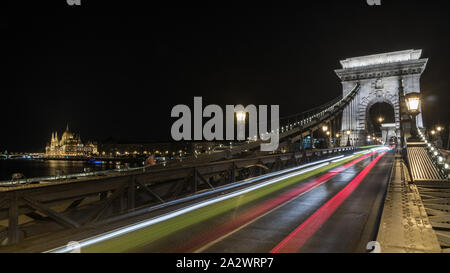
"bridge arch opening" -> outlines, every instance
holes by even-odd
[[[366,123],[366,128],[369,135],[374,135],[378,137],[382,136],[382,124],[394,124],[396,121],[394,107],[392,103],[383,101],[381,102],[377,102],[367,108]]]

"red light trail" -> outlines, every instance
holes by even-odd
[[[359,185],[375,165],[387,152],[384,152],[376,158],[366,167],[343,189],[325,204],[299,226],[280,243],[269,252],[271,253],[291,253],[298,252],[301,248],[341,205]]]
[[[305,184],[299,186],[279,196],[273,198],[255,207],[235,218],[226,222],[206,233],[202,233],[201,235],[191,239],[178,248],[170,251],[178,253],[185,252],[191,252],[196,249],[222,237],[228,235],[235,230],[248,223],[281,206],[287,202],[306,193],[316,187],[324,183],[333,177],[370,156],[376,153],[372,152],[334,169],[323,175]]]

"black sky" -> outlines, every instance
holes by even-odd
[[[67,124],[84,139],[104,139],[110,136],[143,141],[169,140],[171,123],[170,112],[175,104],[193,104],[193,96],[203,96],[204,104],[280,104],[280,116],[291,115],[322,104],[340,95],[342,87],[333,71],[339,67],[339,60],[350,57],[407,49],[423,49],[423,56],[430,59],[422,78],[423,108],[426,125],[448,122],[450,77],[450,9],[439,1],[382,1],[381,7],[369,7],[365,0],[343,1],[312,1],[292,6],[259,5],[245,6],[228,2],[219,2],[214,6],[178,6],[175,2],[162,6],[133,6],[124,1],[108,6],[82,0],[82,7],[68,7],[63,0],[53,4],[14,7],[2,10],[0,24],[4,45],[2,62],[0,150],[19,151],[42,151],[53,130],[62,131]]]

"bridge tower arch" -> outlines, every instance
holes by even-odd
[[[380,103],[386,103],[392,107],[394,114],[394,121],[396,128],[396,133],[398,137],[400,134],[400,114],[399,97],[391,94],[395,92],[384,92],[374,92],[370,93],[368,97],[365,97],[360,100],[356,110],[357,116],[364,120],[364,124],[360,124],[359,128],[366,131],[367,134],[369,127],[370,119],[369,121],[370,115],[370,110],[375,104]],[[387,116],[384,113],[383,117]]]
[[[420,92],[420,78],[426,66],[428,59],[421,59],[422,50],[406,50],[401,51],[358,57],[345,59],[341,61],[342,68],[335,71],[341,81],[343,89],[343,96],[345,96],[359,83],[360,87],[358,92],[352,102],[347,105],[342,114],[342,136],[341,143],[346,144],[350,138],[351,145],[364,145],[368,131],[368,126],[367,121],[369,108],[376,103],[385,102],[391,105],[394,109],[396,132],[399,140],[401,136],[401,123],[400,96],[413,92]],[[422,114],[418,114],[416,122],[418,127],[423,128]],[[350,135],[345,134],[346,131],[350,131]]]

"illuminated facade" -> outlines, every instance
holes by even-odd
[[[45,154],[48,156],[86,156],[96,154],[98,153],[97,147],[97,143],[90,142],[83,144],[81,140],[79,135],[75,135],[71,133],[68,126],[62,136],[60,140],[58,137],[58,133],[56,132],[52,133],[51,142],[47,144]]]

